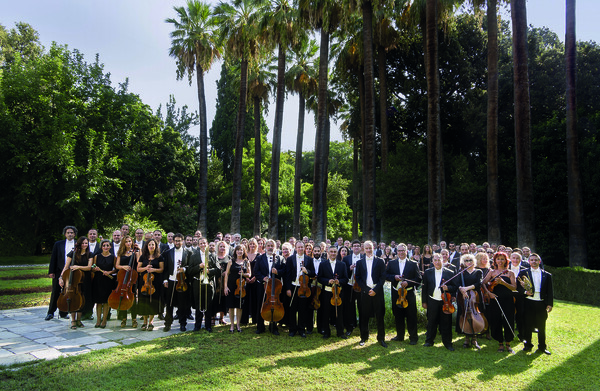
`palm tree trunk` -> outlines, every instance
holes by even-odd
[[[352,239],[359,239],[358,233],[359,211],[360,206],[359,195],[359,189],[358,185],[359,181],[359,153],[358,136],[353,137],[353,184],[352,188],[353,196],[353,203],[352,234]]]
[[[303,134],[304,132],[305,106],[305,98],[301,91],[299,94],[299,106],[298,123],[297,138],[295,162],[294,189],[294,205],[293,228],[293,233],[297,238],[301,238],[300,225],[301,188],[302,160]]]
[[[208,157],[208,145],[207,126],[206,105],[204,84],[203,69],[197,62],[196,68],[198,95],[199,106],[200,132],[199,136],[200,144],[200,158],[199,181],[199,189],[198,222],[198,228],[206,237],[207,233],[207,198]]]
[[[367,224],[365,220],[367,218],[365,213],[366,209],[366,201],[365,192],[366,176],[364,163],[365,155],[365,104],[365,93],[364,70],[364,66],[361,66],[358,73],[358,86],[361,121],[360,132],[360,138],[361,142],[360,149],[360,158],[362,162],[360,169],[361,181],[360,205],[361,207],[360,211],[362,215],[362,241],[367,240],[365,235],[364,228]]]
[[[376,205],[375,201],[376,187],[376,176],[375,172],[376,160],[375,147],[375,108],[374,77],[372,24],[373,14],[372,3],[366,0],[362,5],[363,19],[364,72],[365,94],[365,128],[363,169],[365,173],[365,182],[363,185],[363,192],[365,200],[364,220],[365,224],[363,228],[363,237],[369,240],[375,240],[376,236]]]
[[[272,152],[272,162],[270,186],[269,219],[269,236],[274,239],[278,238],[278,199],[281,140],[285,87],[285,47],[279,43],[278,64],[277,86],[276,99],[275,122],[274,128]]]
[[[255,141],[254,164],[254,213],[253,234],[254,236],[261,235],[261,196],[262,192],[261,169],[261,144],[260,119],[261,119],[260,112],[261,112],[260,105],[260,98],[256,95],[253,99],[254,111],[254,135]]]
[[[326,241],[326,193],[328,154],[328,149],[329,139],[326,124],[328,120],[327,111],[328,98],[327,97],[327,79],[329,56],[329,32],[321,27],[319,70],[318,102],[317,115],[317,129],[315,139],[315,157],[314,172],[312,222],[312,235],[316,242]]]
[[[386,69],[386,52],[384,46],[379,46],[378,52],[379,74],[379,79],[380,121],[381,145],[381,168],[384,173],[387,172],[388,164],[389,145],[388,144],[389,141],[387,115],[387,92]]]
[[[517,238],[519,247],[530,247],[534,252],[535,244],[534,206],[533,197],[531,142],[530,115],[530,102],[528,72],[526,0],[511,0],[511,11],[513,34],[514,99],[515,134],[516,148],[517,213]]]
[[[426,35],[425,65],[427,78],[428,104],[427,143],[428,157],[428,243],[438,243],[442,237],[442,219],[443,179],[443,155],[441,131],[439,98],[440,94],[438,58],[437,6],[437,0],[427,0],[426,7]]]
[[[582,191],[579,162],[578,151],[576,84],[576,57],[577,53],[576,38],[576,12],[576,0],[567,0],[566,5],[566,84],[567,88],[566,92],[567,110],[566,116],[567,124],[567,150],[568,184],[569,240],[569,265],[587,267],[588,265]]]
[[[230,233],[239,233],[241,224],[241,192],[242,170],[242,160],[244,141],[245,120],[247,96],[247,80],[248,60],[242,57],[241,64],[240,93],[238,107],[236,130],[236,135],[235,152],[232,191],[232,203],[231,222]]]
[[[497,10],[497,0],[488,0],[487,7],[488,41],[488,93],[487,116],[487,168],[488,198],[488,241],[492,243],[501,244],[499,197],[498,166],[498,33]]]

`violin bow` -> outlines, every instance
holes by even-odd
[[[513,334],[513,336],[515,335],[514,331],[503,310],[496,296],[495,298],[494,298],[497,303],[498,307],[499,307],[504,318],[509,328]]]

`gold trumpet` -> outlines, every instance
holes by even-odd
[[[518,280],[521,285],[525,290],[527,292],[533,292],[533,285],[527,275],[522,275],[524,276],[518,277]]]

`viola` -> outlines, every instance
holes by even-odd
[[[176,275],[176,280],[177,278],[175,289],[179,292],[186,292],[188,288],[188,285],[185,279],[185,274],[182,268],[179,268],[179,270]]]
[[[110,295],[108,299],[108,303],[111,308],[118,310],[128,310],[134,305],[135,297],[133,290],[133,286],[137,280],[137,272],[134,268],[135,253],[131,253],[128,265],[130,270],[120,269],[117,276],[118,282],[117,287]]]
[[[280,296],[282,289],[282,284],[280,280],[271,276],[266,283],[265,295],[266,299],[263,303],[261,310],[261,316],[265,321],[276,322],[281,320],[284,315],[284,306],[280,300]]]
[[[488,323],[486,317],[479,311],[478,305],[480,302],[478,292],[471,290],[466,292],[467,296],[458,302],[461,307],[461,315],[459,321],[463,333],[470,335],[478,334],[484,332],[488,327]]]
[[[312,309],[317,310],[319,309],[321,305],[320,301],[321,289],[318,285],[315,285],[311,287],[312,298],[311,305]]]
[[[406,288],[402,287],[400,282],[397,292],[398,290],[398,298],[396,302],[396,305],[400,308],[407,308],[408,306],[407,295],[408,291]]]
[[[143,277],[144,284],[143,285],[141,289],[141,293],[147,296],[150,296],[154,294],[156,289],[155,288],[153,284],[154,278],[154,273],[147,272]]]
[[[309,298],[312,294],[310,286],[310,278],[306,273],[302,272],[298,279],[299,282],[298,295],[301,298]],[[300,264],[301,269],[304,266],[303,261]]]
[[[340,298],[341,287],[339,286],[339,282],[337,278],[337,274],[335,274],[334,279],[334,283],[332,286],[332,297],[329,303],[333,306],[340,306],[342,303],[341,296]],[[336,311],[337,313],[337,309],[336,307]]]
[[[442,293],[442,298],[443,304],[442,309],[443,313],[451,315],[455,312],[455,308],[453,304],[452,303],[452,298],[450,293],[446,292],[447,293]]]
[[[243,265],[240,268],[240,276],[236,281],[236,288],[235,293],[234,293],[236,297],[244,298],[246,295],[246,288],[245,290],[246,281],[243,275],[245,260]]]
[[[508,273],[508,269],[505,269],[500,273],[492,278],[490,280],[487,284],[487,289],[491,292],[493,292],[494,288],[499,284],[499,277],[501,277],[503,275]]]
[[[75,312],[82,308],[85,303],[85,300],[80,289],[80,284],[84,276],[83,270],[72,270],[68,268],[63,272],[62,277],[64,284],[63,288],[57,302],[58,310],[65,312]]]

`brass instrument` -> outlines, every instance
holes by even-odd
[[[522,275],[524,276],[518,277],[518,280],[521,285],[525,290],[526,292],[530,292],[534,293],[533,289],[533,285],[527,275]]]
[[[208,279],[207,274],[209,255],[209,249],[208,244],[204,252],[204,266],[199,282],[199,296],[198,307],[201,307],[202,299],[202,288],[204,284],[204,299],[205,305],[203,310],[199,308],[200,311],[204,313],[207,309],[208,299]]]

